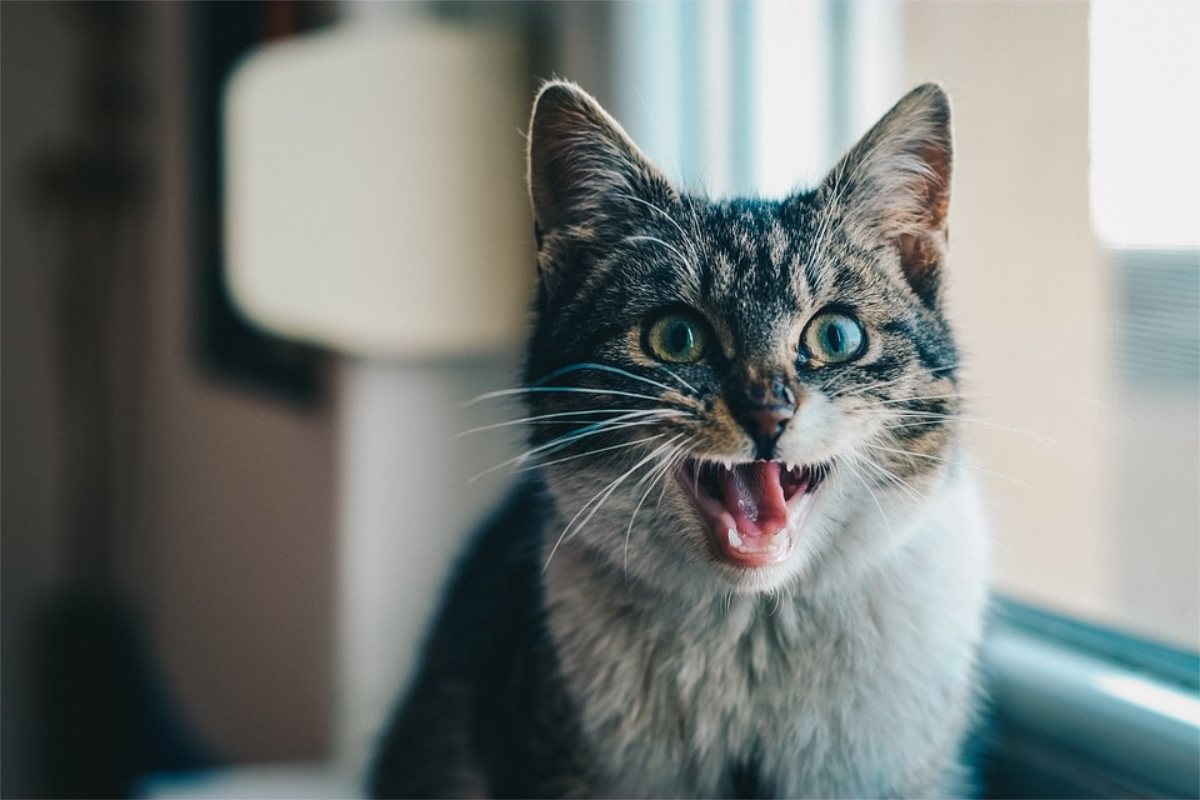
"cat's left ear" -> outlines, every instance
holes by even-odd
[[[905,278],[918,296],[929,306],[937,306],[942,271],[947,253],[947,219],[950,201],[952,153],[951,115],[948,97],[939,85],[929,83],[916,88],[903,98],[851,149],[824,181],[820,190],[831,206],[826,211],[873,227],[894,243]]]
[[[528,154],[528,185],[540,236],[587,231],[611,208],[633,208],[632,198],[650,200],[675,193],[668,180],[652,165],[618,123],[585,91],[570,82],[554,81],[544,84],[535,101],[530,124]]]

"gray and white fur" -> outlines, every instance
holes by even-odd
[[[925,84],[904,97],[814,189],[779,200],[709,200],[676,190],[592,97],[570,83],[551,82],[538,94],[529,128],[529,178],[538,238],[538,294],[522,394],[530,415],[529,477],[479,536],[452,582],[416,678],[382,739],[370,785],[376,796],[794,797],[928,797],[967,791],[959,750],[978,698],[976,656],[986,595],[987,537],[971,466],[961,447],[959,357],[944,307],[951,160],[950,107],[940,87]],[[731,561],[686,483],[704,470],[749,470],[769,461],[806,477],[810,505],[780,561],[752,568]],[[703,330],[707,348],[702,358],[677,363],[657,356],[647,334],[654,321],[680,309]],[[855,318],[865,338],[855,358],[836,364],[806,348],[813,319],[832,310]],[[747,423],[746,401],[770,391],[788,399],[787,417],[766,441]]]

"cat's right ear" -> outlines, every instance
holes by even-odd
[[[909,92],[855,145],[822,184],[832,213],[840,213],[881,232],[894,246],[904,277],[918,296],[929,306],[937,306],[947,247],[947,221],[950,202],[952,143],[949,99],[937,84],[926,84]]]
[[[629,207],[628,197],[652,200],[675,195],[669,182],[649,161],[615,120],[586,92],[570,82],[554,81],[543,85],[535,100],[528,135],[528,184],[538,232],[539,250],[548,236],[588,238],[599,219],[609,208]]]

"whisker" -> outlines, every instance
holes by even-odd
[[[545,451],[554,452],[582,439],[616,430],[652,424],[658,420],[637,420],[615,424],[617,420],[605,421],[588,427],[582,430],[565,434],[543,444],[530,449],[514,457],[486,469],[469,479],[467,483],[471,483],[485,475],[511,465],[523,463],[538,454]]]
[[[871,391],[881,389],[911,380],[911,376],[904,375],[897,378],[884,382],[874,383],[860,387],[850,387],[842,391],[832,393],[828,395],[831,399],[841,397],[858,397]],[[959,365],[955,363],[934,368],[928,371],[933,373],[937,373],[955,368]]]
[[[548,466],[613,450],[630,447],[643,443],[663,438],[665,433],[600,448],[549,461],[541,461],[522,467],[517,471],[526,471]]]
[[[846,461],[846,465],[849,469],[851,475],[868,491],[878,510],[881,519],[888,532],[889,539],[894,540],[894,534],[891,527],[889,518],[884,512],[876,494],[874,492],[870,485],[855,467],[860,463],[858,455],[854,455]]]
[[[663,448],[684,435],[681,433],[663,445],[661,445],[608,485],[581,506],[574,516],[561,533],[551,550],[542,569],[543,573],[547,569],[559,547],[574,527],[576,532],[586,525],[615,489],[629,476],[644,464],[656,457]],[[594,502],[595,505],[585,518],[576,527],[576,522],[580,517]]]
[[[651,475],[657,475],[649,483],[634,509],[627,527],[624,543],[623,560],[623,566],[626,573],[628,572],[628,550],[633,526],[639,512],[647,497],[654,488],[670,471],[674,464],[674,457],[687,446],[688,442],[686,441],[676,446],[664,459],[663,463],[659,468],[651,470],[639,482],[639,487]]]
[[[945,421],[962,422],[1002,430],[1029,437],[1048,445],[1057,445],[1058,443],[1055,439],[1035,432],[999,424],[987,419],[966,417],[954,415],[931,414],[923,415],[926,421],[918,421],[885,426],[885,430],[890,430],[913,427],[929,424],[938,421]]]
[[[683,416],[684,412],[675,410],[661,409],[640,409],[620,408],[618,409],[594,409],[590,410],[557,412],[537,415],[480,426],[463,431],[456,435],[456,439],[472,434],[520,424],[543,421],[561,418],[600,414],[623,414],[630,419],[634,416],[653,415]],[[585,419],[577,420],[569,419],[565,422],[577,421],[582,422],[592,422]]]
[[[642,204],[659,214],[676,228],[686,242],[688,237],[685,231],[671,215],[663,209],[656,205],[645,200],[629,194],[623,193],[614,193],[614,196]]]
[[[531,393],[551,393],[555,392],[593,394],[598,395],[627,397],[648,400],[659,403],[663,402],[662,398],[648,395],[615,390],[594,389],[585,387],[552,387],[534,386],[532,387],[521,387],[487,392],[462,403],[462,407],[467,407],[483,401],[500,397]]]
[[[690,383],[686,381],[676,373],[662,364],[655,364],[656,367],[664,371],[671,377],[690,390],[696,395],[700,395],[701,393],[697,388]]]
[[[645,475],[637,482],[636,486],[640,486],[644,484],[653,477],[654,474],[666,464],[676,451],[685,446],[686,441],[672,449],[668,454],[664,455],[663,460]]]
[[[948,393],[950,394],[930,395],[922,395],[905,398],[896,398],[884,400],[875,400],[876,405],[892,405],[908,403],[915,403],[932,400],[945,399],[965,399],[961,393]]]
[[[680,446],[672,457],[671,462],[670,469],[674,469],[686,459],[687,455],[687,448],[690,447],[694,440],[689,438]],[[665,495],[666,488],[668,484],[663,481],[656,503],[656,507],[660,507]]]
[[[864,458],[861,463],[872,470],[883,479],[886,485],[890,485],[902,490],[918,503],[927,503],[928,499],[924,494],[879,463]]]
[[[567,536],[568,540],[578,534],[587,524],[611,494],[637,469],[660,454],[672,444],[685,434],[681,433],[666,442],[660,445],[648,456],[637,463],[606,489],[603,497],[593,508],[586,518],[581,522]]]
[[[981,398],[1014,398],[1026,400],[1048,401],[1057,402],[1065,399],[1093,405],[1103,406],[1104,402],[1093,398],[1081,397],[1065,397],[1060,394],[1034,393],[1011,391],[1000,391],[988,392],[971,390],[969,393],[963,392],[935,395],[919,395],[909,398],[896,398],[889,401],[877,401],[881,402],[915,402],[926,399],[960,398],[966,400],[975,400]]]
[[[1025,488],[1030,488],[1029,484],[1007,475],[993,471],[968,463],[915,452],[884,447],[865,443],[864,446],[873,449],[907,456],[927,459],[952,465],[964,467],[1007,480]]]
[[[565,374],[584,369],[589,369],[607,372],[649,384],[668,391],[677,391],[675,388],[651,379],[626,370],[608,365],[591,362],[573,364],[556,370],[538,380],[538,384],[548,381]]]
[[[625,238],[624,241],[631,242],[645,241],[656,243],[666,248],[674,254],[691,272],[695,273],[696,269],[692,262],[684,256],[682,252],[672,245],[665,241],[656,237],[645,235],[633,235]]]

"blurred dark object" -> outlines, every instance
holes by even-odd
[[[148,771],[201,767],[215,763],[208,750],[185,725],[150,656],[138,619],[127,610],[117,564],[129,502],[139,478],[148,325],[145,221],[151,166],[139,140],[149,108],[137,52],[144,42],[145,8],[132,3],[64,5],[61,10],[76,23],[82,45],[74,142],[47,151],[36,169],[35,193],[46,214],[46,241],[57,300],[56,371],[64,443],[63,484],[67,487],[64,585],[47,604],[34,645],[39,715],[39,791],[55,797],[129,797],[135,780]]]
[[[232,69],[250,49],[264,42],[293,35],[319,26],[329,14],[326,4],[287,0],[272,2],[203,2],[191,7],[195,40],[195,203],[198,230],[196,264],[198,285],[195,295],[196,352],[203,365],[218,376],[227,377],[302,405],[317,404],[321,398],[321,352],[316,348],[272,335],[250,323],[234,305],[225,281],[221,203],[223,194],[222,91]]]
[[[162,680],[137,617],[114,593],[78,589],[61,593],[41,621],[40,662],[35,665],[42,695],[42,788],[48,797],[133,797],[137,780],[150,773],[186,771],[211,768],[219,762],[210,749],[189,726]]]

